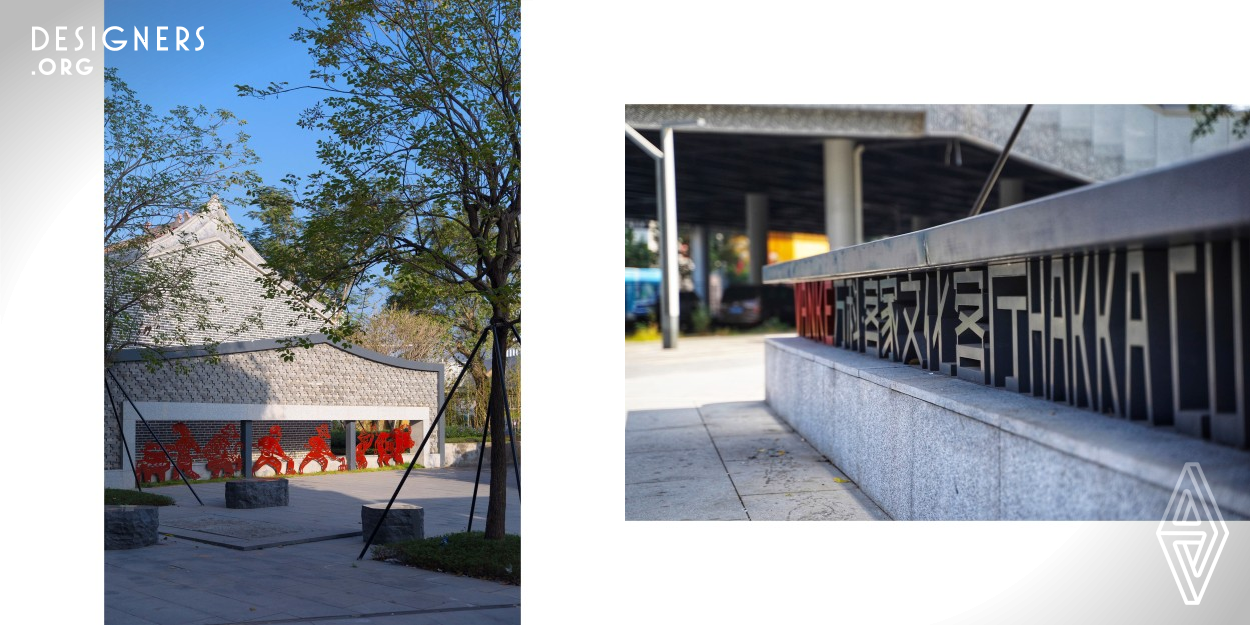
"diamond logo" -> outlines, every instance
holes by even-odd
[[[1200,603],[1228,535],[1228,529],[1199,464],[1192,461],[1184,465],[1166,511],[1156,532],[1159,541],[1185,604],[1196,605]]]

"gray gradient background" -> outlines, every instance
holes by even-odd
[[[0,300],[0,362],[3,367],[0,412],[7,423],[3,523],[5,578],[0,584],[5,601],[0,620],[7,623],[97,623],[103,620],[103,551],[101,525],[102,347],[100,314],[103,294],[102,233],[103,174],[102,169],[103,47],[74,52],[73,27],[103,26],[103,2],[44,1],[0,3],[0,95]],[[87,76],[32,75],[39,58],[90,58],[93,71]],[[69,26],[68,52],[31,51],[31,27]],[[61,428],[68,438],[61,444],[48,440],[48,432]],[[37,428],[19,427],[39,419]]]
[[[0,6],[3,42],[0,154],[0,327],[3,331],[3,415],[53,417],[83,440],[81,451],[28,482],[11,479],[19,468],[33,467],[55,448],[43,442],[27,446],[7,445],[5,495],[18,501],[49,502],[51,514],[36,521],[9,512],[4,522],[5,548],[12,575],[3,583],[8,601],[0,619],[13,623],[42,622],[55,613],[59,622],[90,623],[103,620],[103,558],[99,527],[100,360],[101,255],[103,50],[41,54],[30,50],[30,26],[104,26],[103,3],[54,1]],[[1073,537],[1005,594],[981,597],[974,586],[966,589],[966,612],[945,622],[976,623],[1035,622],[1250,623],[1250,522],[1229,523],[1230,536],[1200,606],[1184,606],[1155,535],[1157,522],[1117,523],[1079,523]],[[1003,556],[994,543],[1027,542],[1045,523],[984,524],[993,541],[965,544],[960,562],[942,562],[923,551],[858,550],[815,560],[810,553],[772,553],[771,566],[730,570],[685,563],[686,575],[711,580],[725,596],[750,606],[778,604],[781,615],[834,619],[839,601],[879,606],[880,622],[891,622],[890,606],[907,600],[909,590],[882,578],[860,586],[852,581],[858,557],[888,558],[903,567],[956,574],[970,566],[991,571]],[[647,577],[657,564],[654,552],[639,544],[637,532],[619,520],[619,490],[603,487],[585,498],[611,500],[591,502],[587,520],[613,537],[608,550],[615,563],[599,609],[627,599],[632,611],[647,612]],[[815,575],[859,591],[834,596],[758,596],[754,580],[763,575],[802,586]],[[31,76],[39,58],[90,56],[95,71],[89,76]],[[764,553],[783,525],[771,524],[764,533],[737,526],[735,549]],[[566,584],[587,571],[566,570],[569,580],[533,577],[525,588],[531,596],[561,596]],[[528,622],[594,620],[594,614],[543,615],[525,611]],[[560,245],[558,230],[529,229],[527,243]],[[526,315],[559,313],[559,303],[526,300]],[[934,544],[943,544],[949,523],[919,524]],[[560,102],[541,97],[525,102],[529,113]],[[819,534],[835,545],[841,525],[820,526]],[[612,167],[619,171],[620,130],[613,130]],[[559,552],[530,542],[525,545],[530,558]],[[560,513],[530,510],[527,516],[559,523]],[[529,141],[561,141],[559,135],[530,133]],[[603,108],[614,113],[612,128],[619,128],[619,102]],[[608,98],[583,85],[583,96]],[[695,595],[683,598],[698,605],[710,598]],[[650,616],[663,623],[663,611]]]
[[[1229,536],[1199,606],[1185,606],[1155,534],[1159,522],[1081,522],[1079,531],[1055,553],[1005,594],[980,599],[981,603],[947,623],[1051,623],[1055,622],[1136,623],[1250,623],[1250,521],[1229,522]],[[1020,540],[1028,540],[1030,523],[1013,523]],[[969,557],[992,560],[994,555],[970,546]],[[975,589],[969,589],[970,596],[975,596]]]

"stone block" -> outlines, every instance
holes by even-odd
[[[1060,452],[1012,434],[1002,433],[1001,438],[1001,518],[1009,520],[1159,520],[1166,510],[1171,496],[1171,491]]]
[[[225,489],[226,504],[228,508],[239,509],[245,509],[284,506],[289,505],[289,481],[284,478],[247,478],[226,482]]]
[[[158,541],[159,508],[155,506],[129,505],[105,505],[105,550],[129,549],[153,545]]]
[[[766,346],[770,404],[778,415],[895,519],[1156,519],[1163,513],[1183,463],[1198,460],[1224,514],[1230,519],[1250,516],[1250,457],[1245,452],[1178,435],[1168,430],[1111,418],[1065,404],[972,383],[799,339],[769,339]]]
[[[857,427],[856,435],[847,447],[846,455],[855,458],[856,477],[852,477],[859,487],[895,519],[911,519],[912,439],[915,402],[888,389],[862,379],[856,381],[853,395],[855,399],[842,406],[840,414],[854,414]]]
[[[999,430],[931,404],[919,403],[913,415],[913,468],[911,498],[911,520],[990,520],[999,518]]]
[[[361,509],[362,541],[367,541],[381,521],[381,525],[371,543],[376,545],[413,540],[424,539],[424,507],[409,504],[399,503],[392,504],[383,521],[383,514],[386,510],[386,503],[364,504]]]

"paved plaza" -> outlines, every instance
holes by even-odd
[[[225,508],[224,483],[194,485],[205,506],[200,506],[185,485],[145,489],[176,498],[178,504],[160,509],[161,539],[155,546],[105,552],[105,622],[111,625],[264,623],[483,624],[520,622],[520,587],[371,560],[355,560],[363,547],[359,511],[363,504],[388,501],[403,471],[304,476],[290,479],[290,506],[246,510]],[[466,530],[475,468],[414,470],[396,501],[424,507],[426,536]],[[507,532],[520,534],[520,504],[511,481],[507,509]],[[489,473],[484,471],[474,516],[474,531],[484,529]]]
[[[833,464],[772,413],[764,400],[764,335],[728,337],[682,338],[675,350],[663,350],[659,342],[626,342],[626,520],[881,520],[890,518]]]

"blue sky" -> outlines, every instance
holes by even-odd
[[[292,86],[311,84],[307,77],[314,65],[304,44],[289,39],[298,27],[312,24],[300,11],[284,0],[222,0],[210,3],[157,0],[110,0],[105,7],[105,25],[126,29],[125,39],[133,37],[133,27],[150,27],[149,50],[135,52],[132,45],[121,51],[105,51],[105,65],[118,68],[119,76],[136,91],[140,99],[161,114],[178,105],[203,105],[211,109],[225,108],[248,122],[245,130],[250,136],[249,144],[262,161],[255,169],[267,184],[277,185],[288,172],[304,177],[320,168],[315,152],[318,134],[295,125],[302,110],[319,100],[321,92],[305,90],[263,100],[238,97],[235,84],[263,87],[272,82],[289,82]],[[155,51],[155,27],[169,26],[170,48],[175,26],[184,26],[191,32],[190,47],[199,45],[193,32],[202,25],[205,47],[199,51]],[[229,206],[231,217],[247,230],[256,224],[245,218],[246,206]],[[123,38],[115,30],[108,39]]]

